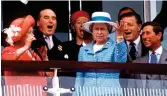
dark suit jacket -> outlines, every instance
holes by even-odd
[[[162,88],[160,89],[165,88],[167,88],[167,76],[165,75],[149,75],[151,77],[147,78],[148,80],[149,78],[148,82],[146,79],[146,76],[149,76],[145,74],[135,74],[135,75],[134,79],[140,79],[142,80],[129,80],[129,82],[128,87],[132,87],[143,88]],[[164,48],[160,58],[159,63],[160,64],[167,64],[167,52]],[[149,54],[146,55],[134,61],[134,63],[149,63]],[[147,87],[146,84],[146,82],[147,83]]]
[[[140,36],[140,41],[138,46],[138,50],[139,51],[137,56],[137,58],[139,58],[146,55],[148,53],[148,48],[145,47],[145,45],[143,44],[143,42]],[[132,62],[132,60],[130,54],[129,54],[129,49],[127,49],[128,55],[127,57],[128,57],[128,61],[127,62]],[[129,45],[127,45],[127,48],[130,48],[128,47]],[[126,41],[125,41],[126,42]],[[127,43],[126,43],[127,44]]]
[[[77,61],[78,61],[78,55],[80,48],[82,45],[77,45],[76,40],[73,39],[72,41],[67,41],[62,43],[64,54],[68,55],[68,59],[67,57],[66,60]]]
[[[63,50],[60,49],[62,49],[61,46],[62,48],[61,41],[56,38],[56,36],[52,35],[53,42],[54,44],[53,48],[47,51],[48,59],[51,60],[63,60],[64,59],[63,56]],[[48,49],[48,46],[45,40],[44,41],[43,33],[38,30],[37,29],[34,33],[35,36],[37,40],[34,41],[32,45],[32,47],[39,56],[39,52],[35,49],[38,48],[42,45],[46,45]]]

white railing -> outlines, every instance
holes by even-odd
[[[119,88],[103,87],[84,87],[79,86],[75,87],[76,92],[75,90],[74,94],[76,94],[73,96],[167,96],[167,89],[152,89],[136,88]]]

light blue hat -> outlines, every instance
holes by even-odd
[[[94,12],[92,15],[91,20],[92,18],[92,20],[83,24],[83,26],[84,30],[90,33],[92,33],[90,30],[90,25],[93,23],[106,23],[112,26],[113,26],[112,31],[112,32],[115,31],[116,25],[116,23],[112,22],[111,21],[111,17],[109,13],[105,12]]]

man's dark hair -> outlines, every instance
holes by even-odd
[[[135,10],[130,7],[124,7],[120,9],[118,13],[118,19],[120,17],[120,13],[125,10],[130,10],[134,13],[136,13]]]
[[[126,17],[130,17],[134,16],[136,19],[137,24],[142,24],[142,21],[140,15],[136,13],[130,12],[123,14],[118,18],[118,22],[121,22],[119,21],[123,19],[122,18]]]
[[[142,31],[144,27],[149,26],[149,25],[153,27],[153,32],[155,32],[156,36],[160,31],[162,33],[161,42],[163,39],[163,35],[164,31],[162,27],[161,27],[159,23],[155,22],[153,22],[149,21],[149,22],[144,23],[141,28]]]

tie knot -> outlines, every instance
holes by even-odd
[[[46,39],[51,39],[47,36],[43,37]]]
[[[155,52],[152,52],[153,55],[155,55]]]
[[[135,43],[134,42],[130,42],[130,44],[128,45],[135,46]]]

